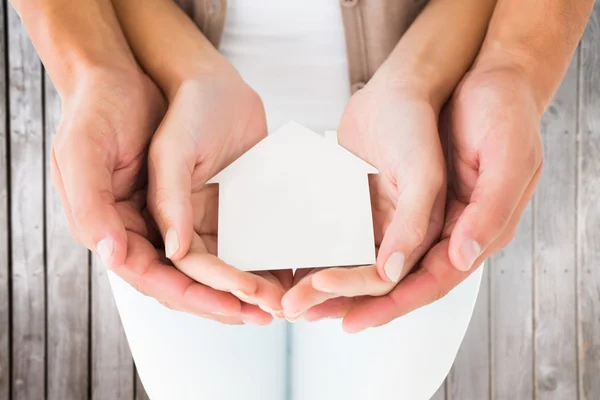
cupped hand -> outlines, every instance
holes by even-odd
[[[287,318],[294,320],[306,313],[305,318],[313,320],[324,317],[342,317],[351,305],[372,296],[385,295],[406,275],[439,237],[443,225],[446,188],[444,159],[437,126],[437,113],[426,97],[415,90],[403,88],[395,88],[387,82],[374,78],[366,87],[352,96],[343,115],[338,132],[339,143],[346,148],[378,169],[380,175],[371,175],[369,179],[377,256],[377,264],[368,266],[335,268],[299,272],[296,278],[296,284],[282,299]]]
[[[383,324],[442,298],[475,270],[490,255],[506,246],[514,236],[520,217],[532,197],[542,170],[542,150],[540,134],[540,123],[543,111],[537,104],[531,84],[516,71],[505,69],[494,69],[480,72],[476,71],[466,76],[446,108],[441,123],[447,144],[450,173],[447,210],[441,241],[428,252],[415,272],[406,277],[393,291],[383,297],[367,299],[344,308],[344,329],[354,332]]]
[[[237,298],[198,283],[173,267],[161,257],[162,240],[146,209],[147,151],[152,136],[165,111],[166,105],[161,93],[150,79],[139,70],[92,70],[87,76],[77,78],[76,92],[60,94],[64,104],[62,119],[52,150],[52,177],[62,202],[72,235],[89,248],[97,252],[105,265],[143,294],[153,297],[168,307],[224,322],[234,324],[249,322],[265,323],[271,320],[255,309],[243,306]]]
[[[244,302],[244,307],[255,304],[265,311],[261,316],[270,320],[270,314],[283,318],[280,299],[291,282],[291,271],[255,273],[245,272],[225,263],[217,257],[218,223],[218,191],[216,185],[207,185],[208,180],[266,136],[267,132],[265,113],[260,98],[241,78],[234,70],[220,73],[197,77],[182,84],[174,95],[164,119],[153,138],[149,153],[149,182],[148,205],[165,241],[166,256],[170,258],[178,269],[194,280],[219,291],[231,293]]]
[[[127,250],[127,237],[125,225],[117,210],[116,203],[132,197],[137,190],[145,185],[146,179],[145,169],[147,149],[150,139],[164,112],[165,103],[160,92],[150,79],[138,69],[99,69],[78,76],[74,91],[61,94],[63,112],[61,122],[51,152],[51,168],[53,180],[62,202],[72,235],[90,249],[96,251],[107,268],[117,267],[125,261]]]

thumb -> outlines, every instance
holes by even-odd
[[[413,184],[404,189],[398,197],[392,220],[385,232],[380,248],[376,264],[378,272],[381,278],[387,281],[398,282],[409,273],[412,268],[431,244],[438,233],[437,228],[431,221],[434,208],[443,207],[444,195],[442,188],[444,179],[441,171],[437,179],[432,175],[426,180],[422,178],[413,182],[428,182],[424,184]]]
[[[189,152],[195,147],[177,134],[180,130],[176,125],[176,120],[171,113],[165,117],[151,144],[149,152],[148,175],[148,207],[159,228],[165,244],[165,255],[172,260],[179,260],[185,256],[190,249],[193,233],[193,211],[191,203],[191,182],[194,163],[187,160],[193,160],[193,153]]]
[[[124,225],[115,207],[115,201],[112,185],[112,171],[107,167],[105,157],[99,156],[99,150],[94,140],[90,140],[89,135],[75,134],[71,135],[59,134],[51,152],[53,168],[53,179],[58,189],[61,193],[61,201],[72,223],[73,233],[80,242],[98,254],[106,268],[114,268],[123,264],[126,256],[127,248],[127,238]]]
[[[512,156],[503,155],[487,162],[481,161],[481,172],[476,182],[468,204],[457,221],[450,238],[449,255],[451,262],[458,270],[466,271],[472,268],[477,259],[484,255],[486,249],[505,231],[522,201],[528,187],[535,187],[530,184],[541,168],[541,158],[532,157],[530,153],[519,152],[515,151]],[[530,190],[530,195],[534,192]]]

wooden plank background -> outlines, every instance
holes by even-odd
[[[513,243],[489,261],[471,325],[449,377],[436,394],[434,400],[546,400],[600,400],[600,2],[597,2],[584,36],[563,83],[543,121],[542,130],[546,167],[536,195],[525,213]],[[101,264],[70,238],[57,195],[51,186],[48,153],[60,119],[60,99],[43,69],[15,12],[4,0],[0,4],[0,116],[0,400],[78,400],[147,400],[136,373]]]

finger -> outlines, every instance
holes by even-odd
[[[387,294],[397,283],[381,279],[377,270],[373,264],[368,266],[331,268],[320,271],[312,275],[312,285],[315,290],[339,296],[352,297],[364,295],[379,296]]]
[[[289,321],[293,322],[300,318],[307,310],[332,298],[339,297],[335,294],[327,293],[315,289],[312,284],[312,277],[315,275],[308,274],[290,289],[283,297],[281,301],[284,311],[285,316]]]
[[[202,318],[207,319],[213,320],[213,321],[228,325],[244,325],[244,321],[242,320],[240,316],[234,316],[236,317],[228,316],[222,316],[214,314],[193,314],[195,315]]]
[[[343,318],[356,302],[361,300],[361,298],[338,297],[338,298],[331,299],[324,302],[311,308],[304,313],[303,318],[311,323],[325,318],[332,318],[334,319]]]
[[[148,165],[148,206],[160,230],[164,240],[166,256],[172,260],[179,260],[187,254],[191,245],[193,233],[193,214],[191,200],[192,173],[195,165],[194,144],[186,130],[181,124],[181,118],[176,98],[158,129],[150,147]]]
[[[262,310],[258,306],[245,303],[242,304],[241,317],[242,321],[247,324],[261,325],[262,326],[268,325],[272,322],[273,318],[271,314]]]
[[[194,234],[190,250],[184,258],[175,262],[176,267],[189,277],[205,285],[218,290],[232,293],[237,297],[247,303],[258,305],[274,312],[282,311],[281,300],[284,291],[279,286],[253,273],[242,271],[225,263],[214,255],[208,253],[200,237]]]
[[[535,191],[536,187],[541,175],[541,168],[539,168],[526,190],[510,220],[506,228],[493,244],[487,247],[485,251],[481,255],[474,263],[476,265],[480,265],[489,257],[498,251],[506,247],[514,237],[515,235],[522,215],[529,203]]]
[[[72,134],[63,132],[53,147],[52,156],[61,178],[64,190],[63,197],[63,204],[67,203],[74,228],[78,235],[77,239],[98,254],[103,264],[108,268],[113,268],[119,265],[125,260],[127,247],[127,236],[123,225],[115,208],[115,201],[112,185],[112,172],[113,166],[103,144],[106,140],[100,132],[96,134],[78,131]]]
[[[402,280],[394,290],[385,296],[365,299],[354,306],[346,315],[343,322],[343,329],[350,333],[355,333],[371,327],[381,326],[416,309],[431,303],[443,297],[453,288],[465,279],[473,270],[465,272],[453,268],[448,257],[449,240],[446,239],[435,246],[424,258],[419,269]]]
[[[519,149],[508,146],[498,146],[494,154],[485,161],[481,161],[480,172],[467,206],[459,218],[451,235],[449,252],[452,263],[456,268],[464,271],[470,269],[485,251],[504,231],[541,164],[541,159],[535,151],[531,151],[526,147]]]
[[[398,282],[409,273],[415,263],[420,259],[439,233],[432,230],[431,219],[434,205],[438,208],[442,208],[446,192],[442,189],[444,185],[443,168],[430,169],[423,179],[417,179],[400,192],[392,220],[385,233],[379,250],[376,267],[380,277],[387,282]],[[441,230],[441,223],[436,227]]]
[[[239,315],[241,308],[240,301],[233,295],[207,287],[193,280],[176,269],[160,262],[160,257],[156,249],[143,237],[133,232],[128,232],[128,253],[126,261],[120,266],[114,269],[115,273],[143,294],[154,298],[170,308],[196,314],[215,314],[227,316],[234,316]]]

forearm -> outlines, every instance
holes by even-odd
[[[182,83],[193,78],[199,74],[219,73],[233,70],[233,68],[205,37],[189,17],[171,0],[146,0],[141,8],[137,0],[112,0],[119,20],[138,61],[164,92],[168,99],[172,99]]]
[[[496,0],[432,0],[402,38],[388,59],[376,74],[376,79],[380,79],[402,89],[415,90],[427,96],[437,110],[443,106],[460,80],[471,65],[477,54],[484,39]]]
[[[12,0],[12,4],[21,18],[42,61],[57,89],[62,93],[72,90],[79,77],[90,69],[107,67],[121,69],[136,68],[136,63],[124,37],[109,0],[80,0],[75,3],[71,0]]]
[[[494,13],[489,30],[476,63],[477,70],[482,71],[498,69],[517,69],[531,84],[540,108],[545,109],[551,100],[561,81],[582,35],[595,0],[540,0],[536,1],[498,0],[498,4]]]

